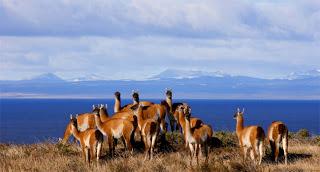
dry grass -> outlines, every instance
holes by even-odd
[[[60,144],[55,144],[51,142],[28,145],[16,145],[0,144],[0,170],[3,171],[124,171],[128,172],[133,171],[189,171],[320,171],[320,150],[319,137],[309,138],[298,138],[292,137],[289,143],[289,165],[287,166],[281,163],[277,164],[273,163],[270,159],[270,149],[266,150],[266,155],[261,166],[257,166],[249,160],[243,161],[239,152],[235,135],[233,133],[217,132],[213,143],[215,147],[211,149],[209,162],[206,166],[202,157],[199,167],[194,160],[192,167],[189,163],[190,158],[187,150],[185,150],[178,134],[168,135],[166,136],[168,143],[162,145],[158,145],[158,150],[154,159],[150,161],[143,162],[144,155],[137,150],[133,155],[124,154],[120,144],[117,150],[118,154],[114,159],[110,159],[106,154],[107,148],[104,146],[102,160],[98,163],[94,162],[89,165],[85,163],[81,157],[81,153],[77,144],[64,146]]]

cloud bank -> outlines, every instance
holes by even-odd
[[[65,78],[78,77],[89,73],[96,74],[107,79],[131,78],[142,79],[150,76],[168,68],[183,68],[210,71],[220,70],[228,73],[271,78],[283,76],[293,71],[306,70],[320,68],[320,6],[319,1],[214,1],[124,1],[70,1],[66,0],[48,1],[30,1],[0,0],[0,64],[1,70],[0,79],[20,79],[46,72],[53,72]]]

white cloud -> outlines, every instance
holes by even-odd
[[[171,1],[167,0],[161,1],[150,1],[146,0],[140,1],[131,0],[113,1],[103,1],[97,0],[88,2],[83,0],[75,1],[58,0],[56,1],[43,1],[33,0],[29,1],[5,0],[1,0],[2,16],[0,12],[0,19],[3,19],[5,28],[0,29],[0,34],[5,35],[17,35],[21,34],[36,35],[51,35],[70,36],[75,35],[128,36],[158,35],[192,37],[236,37],[257,38],[314,39],[319,37],[319,25],[320,6],[319,1],[239,1],[232,0],[222,1],[217,0],[199,1]]]
[[[139,79],[146,78],[167,68],[182,68],[213,71],[220,70],[232,74],[238,74],[265,77],[283,76],[292,71],[313,68],[320,68],[319,49],[320,45],[320,41],[306,42],[293,41],[238,39],[207,39],[159,37],[137,37],[129,39],[119,38],[95,37],[79,37],[75,38],[55,37],[0,37],[1,42],[7,45],[0,48],[0,67],[10,72],[0,75],[1,79],[17,75],[21,78],[25,78],[24,73],[25,71],[37,73],[51,72],[55,72],[66,78],[75,77],[79,77],[87,73],[95,73],[103,75],[108,79],[123,78],[134,78]]]
[[[239,1],[234,0],[174,1],[167,0],[159,1],[137,0],[105,1],[98,0],[90,1],[81,0],[75,1],[63,0],[49,1],[32,0],[28,1],[10,0],[0,0],[0,68],[0,79],[15,78],[19,79],[46,72],[54,72],[66,78],[83,76],[88,73],[98,74],[110,79],[121,78],[145,78],[167,68],[183,68],[212,71],[219,70],[229,73],[266,77],[278,77],[297,70],[308,70],[312,68],[320,68],[320,8],[320,4],[318,0],[299,1],[251,1],[247,0]]]

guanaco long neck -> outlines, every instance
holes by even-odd
[[[190,117],[188,121],[188,119],[185,118],[185,132],[186,138],[188,138],[192,137],[191,129],[190,122],[189,120],[190,120]]]
[[[69,138],[72,133],[71,122],[69,122],[65,130],[64,136],[62,142],[64,145],[68,140]]]
[[[169,106],[170,110],[169,108],[170,111],[168,112],[173,113],[172,110],[172,98],[166,97],[166,101]]]
[[[237,117],[236,132],[238,136],[239,136],[241,132],[243,129],[243,118],[244,117],[240,116],[238,117]]]
[[[70,127],[72,128],[71,131],[72,129],[72,133],[75,138],[79,141],[80,141],[80,134],[78,130],[77,130],[75,126]],[[71,123],[71,125],[72,125],[72,124]]]
[[[100,114],[101,121],[105,121],[109,119],[109,117],[108,113],[106,109],[100,109],[99,115]]]
[[[119,98],[115,97],[114,111],[114,113],[119,112],[121,109],[121,100],[119,96]]]
[[[99,131],[103,131],[102,124],[100,117],[97,115],[95,115],[95,122],[97,127]]]
[[[144,123],[144,119],[142,118],[143,110],[142,112],[142,107],[138,107],[138,109],[136,111],[137,120],[139,129],[141,130]]]
[[[133,105],[139,104],[139,99],[135,100],[134,98],[133,100]]]
[[[185,134],[185,130],[186,126],[185,128],[186,123],[184,118],[184,114],[183,114],[182,110],[179,110],[178,112],[179,116],[178,114],[179,119],[179,123],[182,128],[182,130]]]

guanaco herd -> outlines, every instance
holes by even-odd
[[[80,142],[83,159],[87,162],[95,158],[98,162],[99,160],[104,139],[106,137],[111,157],[113,158],[117,139],[122,139],[126,149],[132,155],[135,142],[135,135],[140,135],[145,147],[145,160],[152,159],[155,146],[159,135],[167,132],[166,115],[170,123],[171,131],[180,130],[182,133],[186,148],[190,149],[190,163],[192,166],[192,158],[195,157],[198,165],[199,163],[199,153],[204,152],[205,160],[207,164],[209,151],[208,144],[213,135],[213,131],[211,126],[206,124],[200,119],[195,117],[191,117],[191,107],[185,102],[172,103],[172,89],[167,89],[165,93],[166,99],[158,104],[147,101],[140,101],[138,91],[133,91],[132,95],[133,103],[121,107],[121,99],[120,92],[115,92],[114,114],[109,116],[106,105],[93,106],[92,112],[74,116],[70,115],[70,121],[67,126],[61,143],[65,145],[72,134],[76,140]],[[244,108],[241,112],[239,107],[233,117],[236,119],[236,133],[243,156],[245,161],[249,152],[252,160],[260,165],[264,155],[265,145],[265,140],[269,142],[271,147],[273,159],[278,162],[279,148],[281,143],[284,151],[285,163],[287,165],[288,143],[288,129],[284,123],[279,121],[272,122],[268,129],[268,134],[266,138],[263,128],[259,126],[244,126]]]

